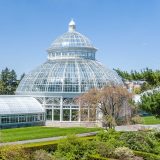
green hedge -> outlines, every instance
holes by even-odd
[[[33,143],[27,144],[24,145],[25,150],[32,152],[38,150],[43,149],[41,150],[45,150],[49,152],[55,151],[57,148],[58,143],[63,140],[61,139],[62,140],[58,140],[46,142]],[[91,136],[87,137],[83,137],[79,139],[86,140],[94,140],[92,139],[96,136]]]
[[[134,154],[137,156],[143,157],[144,159],[145,160],[160,160],[160,155],[157,155],[150,153],[138,151],[134,151]]]
[[[46,143],[48,142],[42,143],[38,143],[40,144],[35,143],[37,144],[32,144],[25,146],[24,145],[25,150],[32,152],[36,151],[37,150],[41,150],[39,149],[46,150],[48,152],[54,151],[58,148],[57,147],[59,141],[52,141],[54,142],[50,142]]]

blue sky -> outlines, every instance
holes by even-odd
[[[87,36],[93,43],[96,48],[98,48],[97,56],[97,60],[102,62],[106,67],[113,68],[118,68],[129,71],[132,69],[135,70],[139,70],[148,67],[154,69],[160,69],[160,0],[0,0],[0,70],[6,67],[13,69],[20,75],[24,72],[26,73],[46,61],[47,54],[46,50],[55,38],[68,30],[68,24],[71,18],[75,20],[77,27],[77,31]]]

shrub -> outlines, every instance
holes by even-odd
[[[134,124],[143,124],[144,122],[142,118],[138,115],[135,116],[131,118],[131,123]]]
[[[55,151],[54,155],[57,159],[61,159],[63,158],[65,160],[76,160],[83,159],[89,155],[95,154],[96,144],[95,146],[95,141],[85,141],[76,137],[77,136],[70,136],[65,139],[66,140],[60,140],[62,141],[58,144],[56,152]]]
[[[114,153],[116,158],[119,158],[121,160],[131,160],[133,157],[134,156],[133,151],[126,147],[118,147],[120,148],[116,148]]]
[[[110,129],[106,131],[102,131],[97,134],[96,139],[96,140],[102,142],[106,142],[107,144],[105,145],[109,144],[107,145],[113,145],[111,146],[117,147],[124,146],[124,142],[120,140],[121,132],[116,132],[115,130],[111,129]]]
[[[44,150],[38,150],[34,152],[33,153],[33,160],[53,160],[53,159],[52,155],[47,152]]]
[[[110,144],[111,143],[101,142],[96,142],[96,152],[102,157],[111,157],[113,154],[115,149],[114,145]]]
[[[160,131],[159,130],[155,130],[154,133],[154,134],[158,141],[160,141]]]
[[[31,156],[30,158],[30,154],[25,151],[22,146],[18,145],[12,145],[8,146],[5,146],[0,148],[0,159],[5,160],[30,160]]]
[[[120,137],[120,141],[121,139],[124,143],[125,141],[125,146],[133,150],[148,152],[154,152],[154,150],[157,146],[157,141],[153,133],[149,132],[142,132],[138,131],[140,132],[127,132],[123,133]]]
[[[118,139],[120,136],[120,132],[117,132],[113,129],[107,129],[109,130],[102,131],[97,134],[96,138],[97,140],[102,142],[106,142],[111,139]]]

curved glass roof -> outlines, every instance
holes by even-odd
[[[25,95],[39,95],[39,93],[45,96],[50,95],[56,93],[82,93],[92,88],[102,88],[103,86],[112,84],[119,85],[123,85],[122,81],[115,71],[106,68],[101,64],[95,60],[95,54],[96,50],[90,42],[88,38],[79,33],[75,31],[76,27],[75,22],[72,20],[69,24],[69,28],[68,32],[56,39],[48,51],[48,60],[43,64],[36,69],[32,71],[22,79],[17,89],[16,94]]]
[[[61,58],[65,57],[66,54],[66,52],[68,57],[83,57],[81,56],[87,53],[91,54],[95,54],[95,53],[97,50],[92,44],[88,38],[75,30],[76,28],[75,22],[73,20],[69,23],[69,27],[68,32],[65,33],[61,36],[56,39],[51,45],[48,50],[47,49],[49,55],[48,58],[49,59],[56,58],[60,57]],[[88,56],[83,56],[84,59],[84,57],[88,58]],[[72,52],[76,52],[75,54]],[[91,59],[93,59],[92,57]]]
[[[94,48],[94,46],[93,46],[88,38],[78,32],[74,31],[70,32],[67,32],[65,33],[61,36],[56,39],[51,45],[50,49],[66,48],[71,47],[79,47]]]
[[[0,115],[20,114],[30,114],[43,113],[45,112],[41,105],[35,98],[31,97],[15,96],[0,96]]]
[[[18,88],[16,92],[18,94],[23,94],[26,92],[32,93],[35,92],[61,92],[77,92],[82,93],[92,88],[100,88],[106,85],[113,84],[117,85],[121,85],[123,84],[120,78],[117,74],[117,73],[109,69],[107,69],[102,65],[98,62],[94,60],[80,59],[76,58],[78,59],[70,59],[54,60],[50,60],[45,63],[25,76],[18,87]]]

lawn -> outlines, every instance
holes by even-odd
[[[156,124],[160,124],[160,119],[158,119],[153,116],[144,116],[146,117],[142,117],[142,118],[144,122],[143,124],[149,125]]]
[[[91,132],[100,130],[100,128],[84,128],[80,127],[70,128],[62,128],[44,127],[27,127],[25,128],[7,129],[1,130],[0,133],[0,142],[8,142],[17,141],[26,140],[42,138],[51,137],[64,136],[72,134],[77,134]]]

